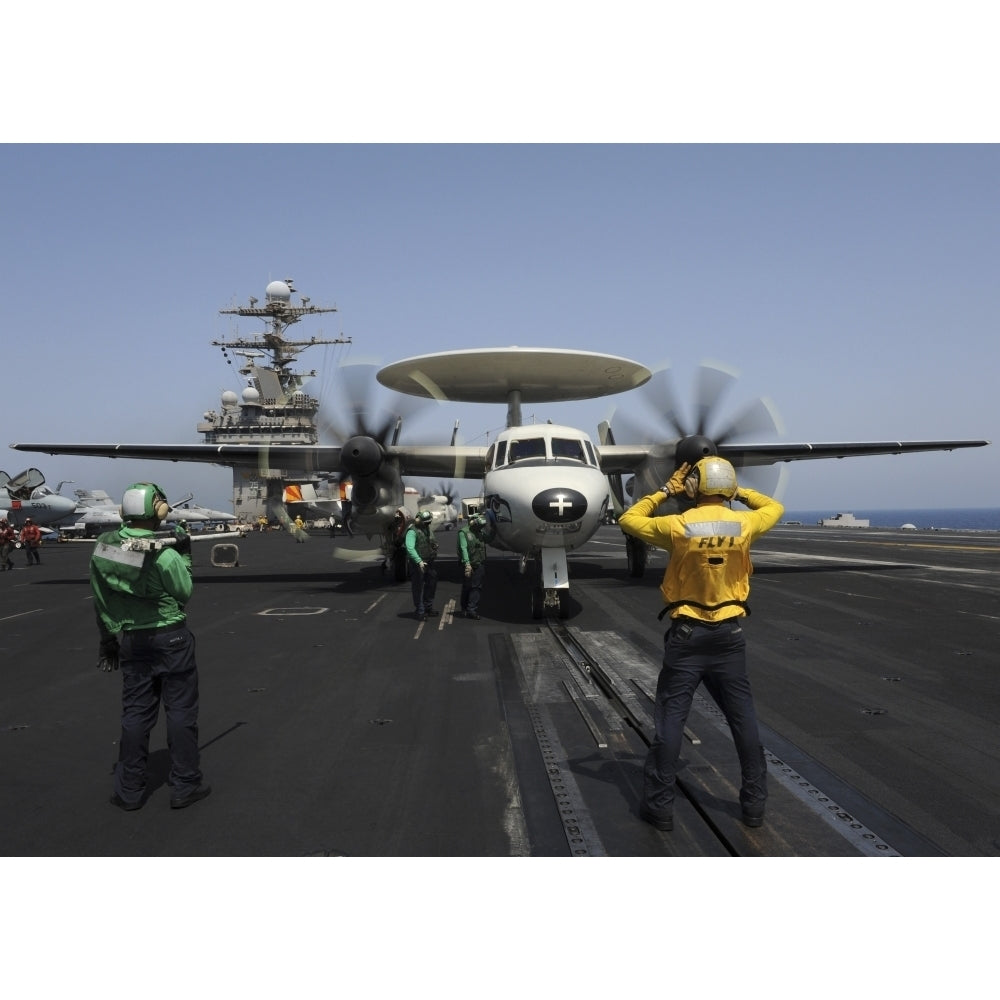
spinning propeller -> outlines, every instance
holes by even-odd
[[[379,497],[379,476],[386,459],[385,448],[398,444],[403,425],[433,405],[433,401],[382,390],[378,400],[375,392],[377,364],[368,362],[353,362],[340,365],[335,381],[334,400],[331,405],[321,408],[317,423],[321,436],[332,440],[341,446],[341,462],[337,480],[351,478],[354,484],[353,498],[356,508],[363,511],[375,504]],[[386,470],[388,479],[398,478],[398,472]]]
[[[453,505],[457,492],[455,485],[450,482],[446,485],[443,481],[438,484],[437,493],[433,495],[444,497],[445,501],[448,505]]]
[[[624,413],[618,420],[630,440],[652,445],[646,465],[628,491],[634,497],[662,486],[677,467],[686,462],[692,464],[709,455],[734,451],[733,446],[752,437],[769,439],[781,432],[780,421],[772,402],[762,397],[749,401],[727,419],[723,407],[724,398],[739,377],[734,371],[713,363],[703,363],[697,370],[694,381],[693,416],[684,410],[668,369],[664,367],[656,371],[647,383],[632,392],[649,412],[650,418],[642,427]],[[739,479],[772,496],[784,485],[785,467],[744,468],[734,459]],[[601,428],[601,441],[614,442],[610,421]],[[617,500],[624,506],[625,500],[621,482],[611,482]]]

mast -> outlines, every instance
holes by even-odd
[[[312,346],[350,344],[351,338],[313,338],[293,341],[285,336],[288,328],[308,316],[337,312],[336,306],[313,306],[308,297],[301,297],[301,304],[292,304],[293,279],[271,281],[266,288],[264,305],[251,295],[249,304],[220,310],[224,314],[264,320],[267,328],[259,334],[212,341],[212,345],[221,348],[229,364],[233,364],[230,353],[236,358],[243,385],[240,395],[230,389],[222,394],[221,411],[207,411],[196,428],[206,442],[251,445],[292,444],[315,445],[319,438],[316,422],[319,400],[305,392],[306,381],[316,377],[317,371],[300,372],[293,366],[299,355]],[[233,469],[233,508],[239,518],[253,521],[262,514],[271,514],[280,500],[285,480],[301,481],[302,471],[262,467],[254,473]]]

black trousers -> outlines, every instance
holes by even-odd
[[[663,664],[658,679],[654,712],[655,736],[647,755],[644,768],[644,801],[656,813],[668,813],[672,810],[683,732],[695,692],[702,682],[723,713],[730,727],[741,766],[740,802],[745,812],[762,816],[767,795],[766,767],[750,685],[746,670],[745,641],[741,616],[709,628],[677,623],[665,634]]]
[[[467,577],[463,576],[463,580],[460,598],[460,609],[464,611],[477,612],[480,601],[482,589],[485,577],[486,564],[482,563],[472,568],[471,574]]]
[[[123,633],[120,642],[120,668],[123,682],[121,736],[118,761],[114,775],[114,791],[126,803],[140,802],[145,790],[150,733],[157,721],[161,701],[164,708],[171,765],[169,779],[174,797],[183,797],[198,787],[202,779],[198,741],[198,678],[195,654],[195,638],[185,624],[174,628]]]

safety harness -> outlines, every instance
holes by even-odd
[[[666,604],[657,617],[660,621],[670,611],[681,606],[687,606],[696,607],[706,611],[714,611],[729,606],[737,606],[742,607],[748,617],[751,613],[749,606],[745,601],[739,600],[731,600],[712,605],[706,605],[693,600],[680,600]]]

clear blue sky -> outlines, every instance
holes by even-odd
[[[336,304],[338,313],[301,322],[294,335],[351,336],[351,349],[316,348],[302,356],[305,366],[323,369],[316,388],[333,407],[330,373],[341,360],[371,357],[383,363],[430,351],[511,345],[576,348],[618,354],[654,367],[669,361],[682,391],[701,360],[717,360],[741,373],[724,413],[761,394],[774,401],[787,441],[985,437],[1000,441],[995,383],[999,363],[1000,149],[992,145],[549,145],[71,146],[0,147],[4,195],[2,262],[6,287],[3,440],[195,442],[197,421],[239,377],[209,341],[261,325],[218,315],[220,309],[262,294],[269,279],[289,277],[316,304]],[[993,506],[1000,477],[1000,445],[976,451],[793,464],[783,491],[787,507],[845,509],[908,506]],[[10,454],[1,466],[13,475],[29,460],[54,484],[63,479],[116,494],[136,476],[156,476],[173,495],[192,490],[202,504],[226,505],[228,470]],[[503,408],[448,404],[420,423],[421,435],[446,439],[456,418],[467,442],[503,425]],[[626,395],[601,401],[537,407],[534,416],[593,429],[614,407],[634,420],[646,411]]]

